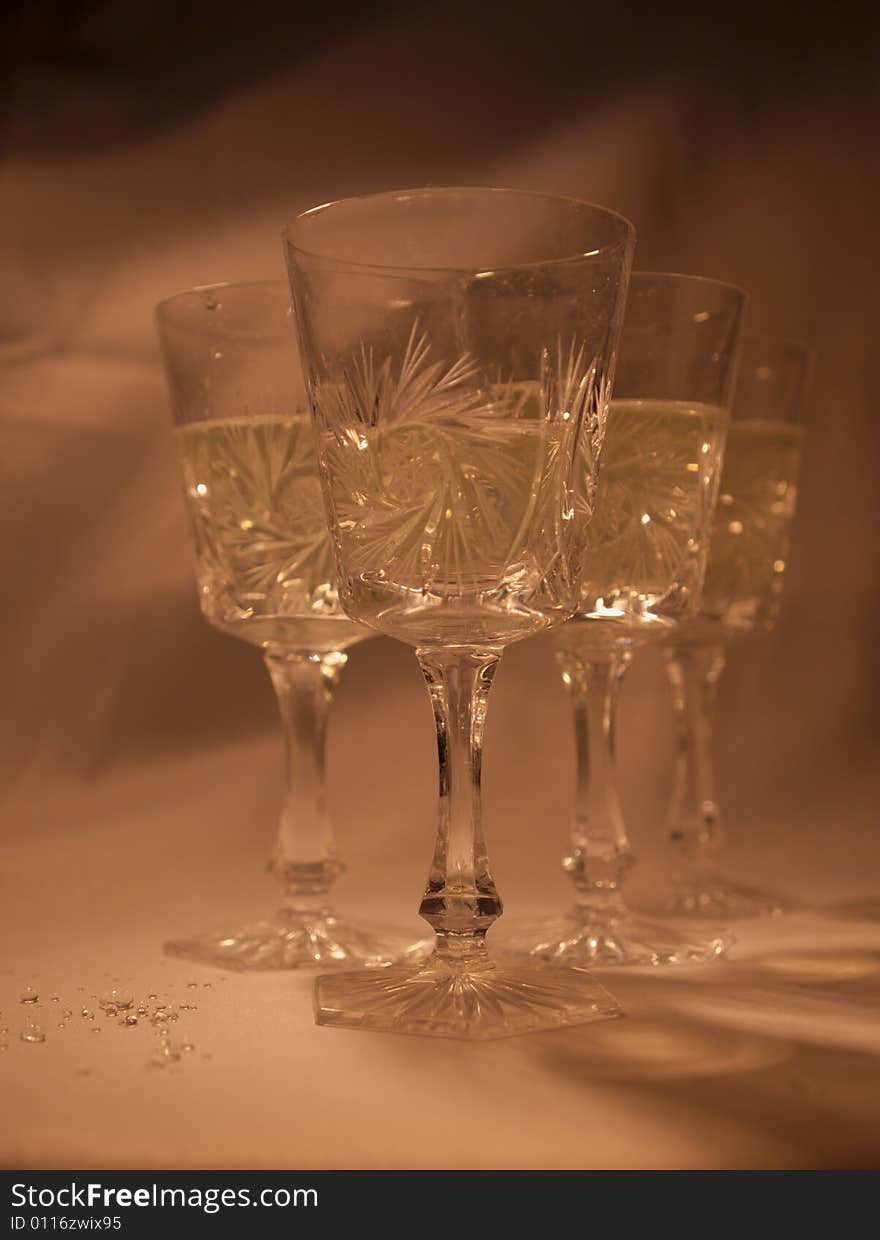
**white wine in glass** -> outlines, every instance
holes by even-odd
[[[311,414],[301,412],[290,414],[207,420],[178,427],[175,432],[196,549],[198,583],[203,614],[213,625],[258,646],[304,644],[314,651],[342,649],[369,636],[368,631],[348,619],[338,602],[332,554],[318,472]]]
[[[776,618],[788,559],[792,520],[795,513],[803,431],[797,424],[783,421],[735,419],[729,427],[720,492],[715,517],[703,593],[702,615],[731,631],[748,631],[757,627],[769,627]]]
[[[688,598],[699,590],[706,557],[705,533],[717,490],[728,419],[726,409],[719,405],[681,401],[614,399],[611,403],[601,453],[599,479],[589,531],[581,605],[574,623],[603,620],[603,627],[591,626],[593,636],[613,642],[635,630],[667,628],[678,611],[686,609]]]

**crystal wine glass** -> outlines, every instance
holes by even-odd
[[[726,932],[643,919],[630,911],[623,898],[623,883],[634,859],[619,798],[615,765],[618,696],[625,673],[638,646],[666,635],[697,606],[703,576],[746,299],[743,291],[719,281],[675,274],[634,272],[631,279],[614,392],[601,451],[580,606],[576,617],[552,634],[555,657],[573,709],[577,776],[569,849],[562,866],[575,885],[575,903],[567,915],[529,926],[511,927],[504,944],[506,951],[571,965],[656,965],[712,959],[730,943]]]
[[[489,690],[504,647],[570,617],[577,603],[593,455],[603,424],[633,242],[632,226],[612,212],[568,199],[493,189],[430,189],[383,194],[325,205],[299,217],[286,232],[286,248],[305,368],[319,430],[319,458],[335,548],[341,602],[350,616],[414,647],[430,693],[436,723],[440,766],[439,824],[434,858],[419,913],[436,932],[432,956],[370,975],[346,973],[317,978],[317,1022],[386,1031],[486,1039],[617,1015],[617,1004],[585,971],[499,965],[487,954],[486,933],[502,912],[481,824],[480,783],[482,740]]]
[[[169,952],[206,963],[245,970],[288,969],[317,964],[383,965],[406,948],[406,941],[338,920],[329,901],[330,887],[342,870],[326,805],[324,749],[328,712],[351,646],[372,636],[370,630],[348,619],[339,605],[315,455],[314,429],[307,409],[287,283],[277,282],[201,287],[170,298],[157,306],[157,325],[176,427],[175,434],[195,544],[201,610],[210,624],[261,649],[277,697],[284,735],[286,787],[273,869],[284,890],[283,905],[272,920],[167,943]]]
[[[786,903],[778,894],[731,881],[717,871],[715,860],[723,841],[724,826],[715,788],[712,749],[712,722],[718,684],[724,668],[727,642],[773,627],[777,618],[788,553],[802,443],[802,428],[798,425],[810,370],[810,352],[798,343],[760,339],[746,342],[733,408],[699,618],[674,633],[666,653],[677,727],[676,777],[668,817],[669,839],[675,854],[675,892],[670,906],[673,911],[708,917],[737,918],[781,913]]]

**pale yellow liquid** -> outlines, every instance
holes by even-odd
[[[331,544],[326,523],[314,447],[314,433],[308,414],[288,416],[260,416],[201,422],[178,428],[176,434],[196,546],[201,609],[211,623],[257,645],[276,643],[321,651],[342,648],[369,635],[346,617],[340,606],[335,586]]]
[[[593,515],[588,528],[582,599],[575,627],[586,621],[613,639],[634,628],[647,637],[651,628],[664,628],[696,606],[706,562],[712,506],[718,483],[728,413],[718,406],[662,401],[617,400],[610,403],[604,440],[601,449]]]
[[[492,389],[480,408],[446,404],[440,413],[371,424],[359,419],[325,429],[321,443],[345,580],[339,583],[349,613],[402,640],[418,645],[473,643],[504,644],[545,627],[567,606],[569,611],[577,591],[570,556],[582,547],[584,512],[574,501],[563,476],[572,454],[566,444],[574,429],[562,418],[546,419],[538,384]]]
[[[703,595],[703,616],[736,631],[771,625],[776,617],[790,541],[790,527],[796,504],[796,487],[802,447],[802,431],[798,426],[778,420],[736,420],[730,425]]]

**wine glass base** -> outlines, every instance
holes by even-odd
[[[708,875],[690,883],[677,885],[670,897],[663,902],[663,912],[668,915],[725,920],[734,920],[763,917],[779,917],[792,907],[787,900],[776,893],[733,882],[717,875]]]
[[[462,963],[452,967],[433,958],[424,964],[395,965],[377,974],[345,973],[317,977],[315,987],[315,1023],[370,1031],[473,1040],[491,1040],[622,1016],[620,1004],[594,979],[580,970],[489,963],[470,968]]]
[[[733,934],[723,929],[647,920],[625,910],[602,914],[597,912],[588,917],[574,916],[528,925],[511,925],[505,935],[499,934],[492,944],[501,959],[508,960],[528,958],[536,962],[577,968],[634,966],[638,967],[698,963],[709,961],[723,955],[733,942]]]
[[[412,945],[412,939],[393,929],[360,927],[341,920],[330,914],[317,914],[296,918],[288,912],[272,920],[165,943],[165,951],[171,955],[205,964],[241,971],[266,971],[335,966],[382,968],[403,956]]]

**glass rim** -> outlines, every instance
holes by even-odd
[[[640,277],[661,277],[665,279],[685,281],[696,284],[710,285],[722,289],[738,293],[746,303],[751,299],[750,291],[741,285],[715,277],[675,271],[666,271],[649,269],[633,268],[630,274],[630,286],[632,281]]]
[[[289,300],[290,294],[288,282],[282,278],[271,279],[232,281],[219,281],[190,287],[165,296],[154,305],[154,316],[167,319],[169,310],[199,295],[215,293],[221,291],[240,291],[275,288],[286,293]]]
[[[352,195],[319,204],[297,214],[282,227],[281,237],[295,253],[336,267],[374,272],[396,272],[462,275],[476,275],[484,271],[492,273],[558,267],[574,264],[626,249],[635,242],[636,228],[629,219],[611,208],[571,196],[540,191],[497,186],[428,186],[391,190],[368,194]],[[390,202],[418,196],[450,196],[464,194],[495,195],[537,199],[589,209],[623,225],[621,239],[608,243],[588,252],[577,253],[564,257],[483,268],[475,266],[383,264],[347,259],[308,248],[295,240],[295,232],[303,220],[343,205],[385,199]]]

